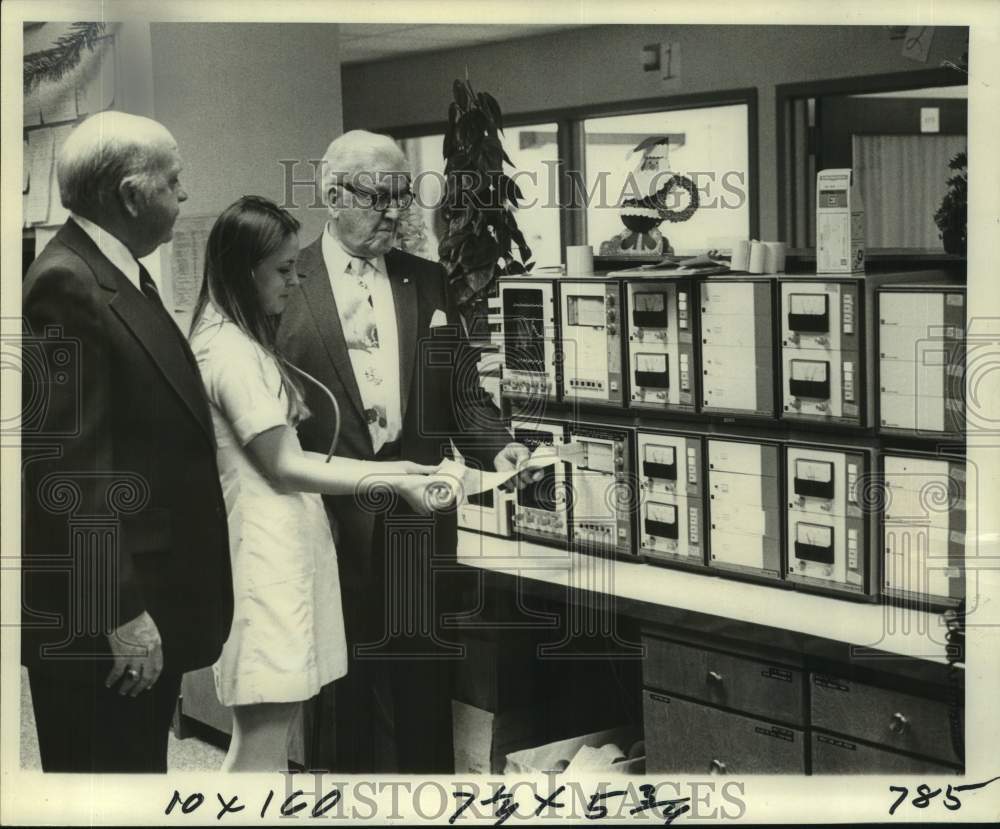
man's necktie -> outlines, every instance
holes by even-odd
[[[355,277],[360,291],[367,297],[367,316],[365,329],[374,348],[378,348],[380,343],[374,311],[374,303],[369,281],[373,268],[371,262],[367,259],[356,257],[351,257],[349,268],[350,273]]]
[[[158,290],[154,281],[146,268],[139,262],[139,268],[140,286],[143,294],[153,302],[158,307],[165,310]]]
[[[175,341],[180,348],[184,358],[193,372],[192,377],[196,378],[200,376],[200,371],[195,358],[182,332],[162,302],[157,286],[148,271],[142,264],[137,262],[139,266],[139,279],[141,291],[153,305],[160,317],[168,323],[166,327],[173,332]],[[206,396],[200,383],[196,383],[197,392],[188,396],[189,404],[193,406],[209,430],[210,435],[214,442],[214,435],[211,430],[211,417]]]
[[[366,404],[365,416],[373,436],[376,452],[383,444],[385,439],[383,431],[387,424],[385,395],[387,391],[382,387],[383,378],[379,369],[380,355],[380,341],[375,312],[373,294],[370,282],[375,268],[369,260],[358,257],[352,257],[347,271],[355,278],[360,293],[365,299],[357,308],[366,345],[367,359],[360,379],[363,386],[362,397]]]

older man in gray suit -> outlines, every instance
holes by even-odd
[[[302,251],[297,268],[303,283],[284,313],[278,336],[283,355],[333,389],[344,413],[337,454],[355,458],[436,463],[454,441],[467,459],[484,468],[513,469],[529,450],[512,443],[487,395],[478,387],[474,353],[462,335],[442,266],[394,248],[400,211],[413,201],[407,160],[392,138],[358,130],[332,141],[323,159],[322,190],[329,211],[325,233]],[[455,510],[423,519],[403,504],[362,504],[351,498],[327,498],[327,504],[337,540],[349,650],[349,675],[336,684],[334,705],[336,748],[331,764],[341,772],[447,773],[453,770],[449,649],[441,643],[440,619],[453,597],[446,570],[455,557],[457,539]],[[310,390],[307,402],[315,415],[299,427],[304,448],[326,452],[334,419],[328,402]]]

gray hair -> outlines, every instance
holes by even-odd
[[[113,203],[121,183],[127,178],[133,178],[144,193],[149,193],[154,185],[154,172],[161,161],[165,150],[176,143],[166,127],[151,119],[115,111],[106,111],[91,116],[74,129],[65,142],[57,160],[57,173],[61,202],[67,209],[85,215],[100,211]]]
[[[329,191],[337,184],[359,173],[380,174],[410,174],[410,165],[404,153],[391,137],[363,130],[351,130],[330,142],[322,160],[321,184],[324,203],[329,204]],[[372,187],[375,182],[368,182],[367,186]]]

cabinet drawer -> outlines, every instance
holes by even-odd
[[[777,720],[805,725],[804,678],[800,671],[774,665],[754,659],[729,655],[650,637],[643,639],[647,649],[644,664],[644,684],[649,687]]]
[[[955,768],[931,761],[912,757],[854,742],[845,738],[813,732],[811,745],[813,774],[874,774],[897,773],[955,774]]]
[[[738,774],[805,773],[805,744],[803,731],[780,726],[646,690],[644,694],[644,719],[647,773],[686,772],[697,774]]]
[[[880,688],[823,674],[812,674],[812,692],[811,721],[813,726],[847,735],[886,747],[910,752],[960,765],[964,760],[956,754],[952,745],[948,703],[919,697],[897,691]]]

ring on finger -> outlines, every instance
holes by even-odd
[[[126,674],[130,679],[134,680],[138,679],[139,675],[139,671],[133,668],[126,669]]]

